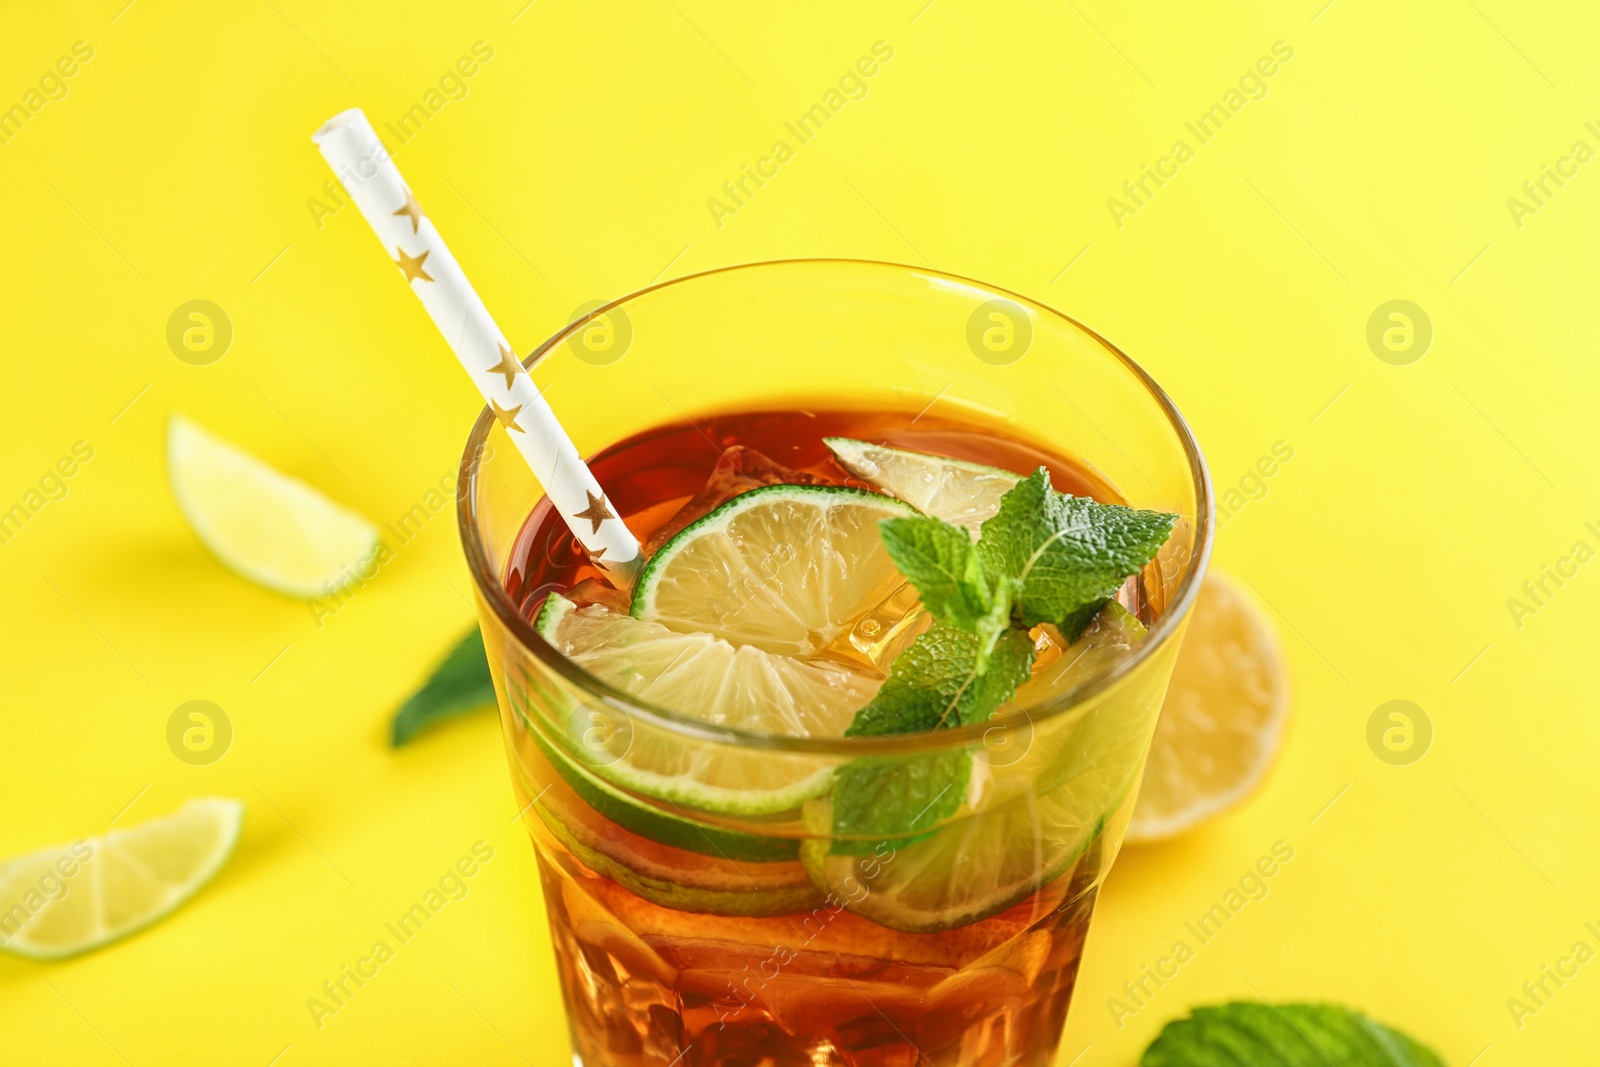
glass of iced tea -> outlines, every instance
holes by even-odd
[[[608,493],[588,521],[625,521],[645,548],[636,582],[621,589],[581,550],[489,413],[478,420],[464,456],[460,518],[520,809],[536,851],[576,1062],[591,1065],[1045,1065],[1060,1037],[1097,891],[1120,846],[1181,635],[1210,552],[1211,498],[1201,454],[1173,404],[1138,366],[1086,327],[1027,298],[928,270],[856,261],[791,261],[736,267],[657,285],[591,312],[543,343],[527,362]],[[975,558],[954,595],[907,554],[905,538],[931,524],[952,558]],[[1136,537],[1147,547],[1090,582],[1060,545],[1113,556]],[[1018,553],[1016,546],[1045,518],[1058,525]],[[990,614],[957,633],[973,598]]]

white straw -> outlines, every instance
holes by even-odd
[[[612,508],[603,491],[446,246],[434,224],[418,204],[361,109],[351,109],[332,118],[311,137],[414,292],[545,489],[550,501],[593,560],[624,583],[631,580],[639,565],[640,545]]]

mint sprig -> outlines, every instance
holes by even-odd
[[[1010,697],[1032,668],[1032,643],[1026,632],[1039,623],[1052,623],[1074,638],[1124,582],[1153,558],[1170,533],[1178,516],[1100,503],[1054,491],[1043,467],[1004,494],[995,515],[983,523],[977,543],[963,530],[935,517],[890,518],[879,523],[885,547],[903,575],[914,585],[935,624],[893,663],[889,678],[872,703],[858,712],[846,736],[916,731],[964,725],[985,719]],[[990,660],[1005,639],[1010,650],[997,665]]]
[[[903,575],[915,586],[934,624],[891,664],[889,676],[871,703],[858,711],[845,736],[870,736],[951,728],[987,720],[1030,676],[1035,651],[1029,629],[1044,622],[1054,624],[1073,641],[1122,584],[1154,558],[1176,523],[1176,515],[1103,504],[1055,491],[1043,467],[1008,491],[974,543],[966,531],[934,517],[891,518],[879,523],[885,547]],[[874,835],[900,839],[924,831],[959,808],[970,773],[970,753],[961,752],[854,761],[839,768],[833,798],[834,852],[854,851]]]
[[[1140,1067],[1210,1067],[1222,1063],[1251,1067],[1274,1067],[1305,1064],[1309,1067],[1443,1067],[1444,1062],[1435,1052],[1408,1036],[1343,1007],[1326,1004],[1272,1004],[1249,1002],[1195,1008],[1189,1017],[1169,1022],[1141,1057]]]

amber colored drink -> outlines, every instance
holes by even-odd
[[[618,800],[552,759],[535,713],[504,716],[518,800],[534,841],[575,1052],[586,1065],[771,1067],[1049,1064],[1060,1037],[1097,891],[1126,821],[1154,714],[1148,709],[1115,727],[1130,737],[1127,777],[1062,869],[998,913],[946,929],[915,932],[889,928],[853,912],[852,890],[812,894],[793,854],[753,860],[719,855],[715,833],[732,821],[657,804],[680,834],[703,825],[708,835],[689,849],[625,828],[607,816]],[[624,440],[591,460],[621,517],[647,547],[716,476],[737,481],[765,463],[823,484],[860,484],[835,462],[821,439],[844,436],[1028,473],[1044,464],[1059,490],[1119,504],[1113,489],[1071,458],[991,430],[909,412],[839,412],[786,410],[721,416],[663,428]],[[598,573],[545,501],[526,519],[503,576],[504,589],[530,620],[551,591],[605,600]],[[746,886],[797,887],[792,911],[759,915],[716,914],[717,886]],[[1169,593],[1154,570],[1133,583],[1131,604],[1146,618],[1160,614]],[[792,818],[771,820],[761,828],[778,840],[802,838],[808,829]],[[537,686],[525,698],[536,706],[557,699]],[[875,860],[891,866],[902,853],[890,845]],[[869,873],[853,884],[865,895],[875,891]],[[1048,742],[1068,750],[1077,735],[1064,734]],[[701,886],[702,893],[673,896],[675,886]]]

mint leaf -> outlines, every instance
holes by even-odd
[[[829,850],[835,854],[870,855],[885,841],[897,848],[926,836],[925,832],[953,814],[964,800],[971,769],[971,753],[964,748],[900,756],[870,757],[853,761],[837,769],[833,795],[833,840]]]
[[[870,704],[858,711],[845,736],[850,737],[913,732],[965,725],[986,719],[1029,677],[1034,653],[1033,643],[1025,631],[1009,629],[1000,634],[986,666],[980,668],[978,659],[983,637],[937,621],[891,665],[890,675]]]
[[[494,703],[496,699],[480,629],[475,624],[471,631],[448,653],[425,683],[400,707],[391,724],[391,745],[398,748],[410,741],[421,731],[445,719]]]
[[[1438,1054],[1405,1035],[1341,1006],[1322,1004],[1295,1004],[1273,1005],[1251,1002],[1237,1002],[1194,1009],[1188,1018],[1169,1022],[1141,1058],[1140,1067],[1211,1067],[1222,1064],[1243,1067],[1445,1067]]]
[[[887,551],[901,573],[917,588],[923,607],[936,619],[954,627],[979,634],[983,639],[978,648],[978,664],[982,669],[1000,634],[1010,623],[1010,583],[996,580],[985,567],[969,534],[963,529],[935,517],[888,518],[880,522],[881,537]]]
[[[1109,598],[1125,580],[1151,561],[1176,524],[1176,515],[1101,504],[1089,498],[1058,493],[1050,486],[1048,471],[1042,467],[1005,494],[995,515],[983,523],[977,552],[991,573],[1008,576],[1017,582],[1015,615],[1023,627],[1045,622],[1060,624],[1091,604]]]

